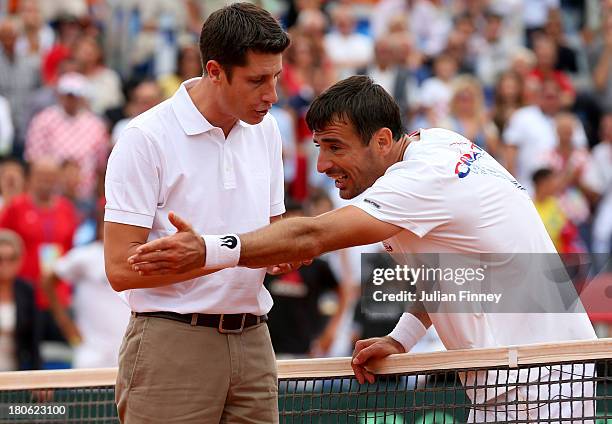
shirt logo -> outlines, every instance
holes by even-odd
[[[221,246],[226,247],[230,249],[234,249],[237,245],[237,238],[234,236],[225,236],[220,238],[221,242]]]
[[[472,151],[468,153],[463,154],[459,159],[456,165],[455,170],[455,174],[460,178],[464,178],[470,173],[471,169],[473,163],[481,157],[483,153],[479,147],[473,144],[471,145]]]
[[[388,242],[384,241],[382,243],[384,247],[387,252],[393,252],[393,248],[392,247]]]
[[[368,203],[372,205],[378,209],[382,208],[381,207],[379,204],[369,199],[364,199],[364,202]]]

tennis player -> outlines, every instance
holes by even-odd
[[[168,217],[178,230],[176,234],[140,246],[129,260],[134,270],[144,276],[239,266],[254,268],[283,263],[295,263],[337,249],[383,241],[387,250],[400,253],[486,253],[491,252],[556,253],[555,249],[529,196],[511,175],[488,154],[457,133],[442,129],[425,129],[408,137],[403,131],[398,107],[384,89],[366,77],[359,76],[340,81],[314,100],[306,118],[319,150],[317,169],[333,179],[341,197],[347,199],[357,198],[353,204],[316,217],[286,219],[254,232],[239,235],[232,233],[201,236],[176,214]],[[366,368],[369,361],[395,353],[408,352],[433,324],[447,349],[478,348],[596,338],[586,314],[452,313],[405,313],[389,336],[357,341],[352,367],[359,382],[373,381],[374,377]],[[469,422],[502,422],[512,419],[579,418],[594,415],[593,401],[582,402],[571,398],[593,395],[593,385],[586,383],[545,385],[537,390],[526,391],[526,376],[509,374],[510,384],[507,392],[481,389],[467,390],[474,404]],[[533,373],[528,380],[558,381],[563,370],[543,369],[541,374]],[[485,408],[501,399],[529,401],[516,408]],[[565,395],[564,402],[545,404],[539,401]],[[468,388],[474,381],[478,375],[467,375],[464,382]],[[573,370],[582,375],[594,374],[590,369]]]
[[[288,36],[268,12],[250,3],[235,3],[211,14],[203,26],[200,39],[204,76],[185,81],[171,98],[132,120],[120,137],[110,157],[106,177],[106,199],[104,244],[107,276],[113,288],[121,293],[133,312],[120,349],[116,393],[119,416],[123,423],[278,423],[276,364],[266,321],[273,300],[263,285],[265,269],[232,268],[207,276],[211,271],[176,272],[161,276],[138,276],[126,263],[138,245],[172,233],[167,214],[172,210],[191,216],[198,231],[220,232],[233,230],[251,231],[266,225],[284,213],[284,188],[280,131],[268,110],[277,100],[276,83],[282,68],[282,54],[289,44]]]

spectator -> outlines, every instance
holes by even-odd
[[[517,110],[511,117],[503,134],[503,138],[507,146],[506,153],[506,166],[509,172],[513,174],[521,184],[530,189],[531,176],[536,170],[545,166],[547,159],[558,144],[554,118],[560,109],[560,89],[554,80],[546,80],[536,88],[538,99],[538,104],[526,106]],[[586,136],[581,124],[577,123],[572,139],[574,146],[584,148],[587,144]]]
[[[55,261],[72,247],[72,242],[77,224],[75,209],[68,200],[55,194],[58,190],[59,166],[49,159],[41,159],[30,164],[28,180],[28,192],[16,197],[0,212],[0,228],[6,228],[15,231],[24,241],[24,256],[19,276],[33,283],[36,306],[41,312],[42,340],[64,343],[64,339],[48,309],[49,301],[40,287],[41,275],[48,273]],[[70,305],[70,288],[63,282],[57,286],[57,294],[62,304],[66,306]]]
[[[434,59],[434,76],[424,81],[419,94],[419,102],[425,113],[425,116],[430,126],[436,126],[447,116],[449,104],[452,94],[452,82],[457,74],[457,64],[455,60],[452,56],[445,54],[441,54]]]
[[[536,58],[534,54],[531,50],[524,47],[518,47],[511,55],[511,70],[515,72],[520,76],[523,81],[526,81],[536,63]]]
[[[86,99],[88,92],[88,84],[86,79],[78,73],[70,73],[62,76],[58,82],[57,90],[59,105],[47,107],[33,119],[27,135],[25,156],[28,161],[35,161],[43,157],[51,157],[59,163],[67,159],[71,159],[78,163],[81,169],[82,180],[79,189],[79,197],[83,199],[89,198],[93,195],[96,185],[98,174],[105,165],[109,149],[109,140],[104,122],[86,108]]]
[[[51,273],[43,278],[43,286],[50,301],[52,313],[65,338],[75,347],[73,363],[73,368],[87,368],[116,367],[118,363],[119,347],[129,319],[130,311],[128,307],[112,289],[106,277],[104,266],[103,238],[103,206],[98,208],[96,223],[97,227],[97,238],[92,243],[72,249],[55,263]],[[55,288],[61,279],[69,283],[74,289],[72,308],[74,322],[68,308],[59,301]]]
[[[32,119],[46,108],[50,106],[58,104],[57,87],[57,78],[54,79],[49,81],[45,81],[44,85],[37,89],[28,100],[26,109],[24,110],[26,125],[29,129]],[[78,72],[78,65],[72,58],[67,57],[58,62],[57,75],[58,78],[67,73]]]
[[[329,266],[323,259],[316,258],[311,265],[282,275],[267,275],[263,283],[271,294],[274,301],[274,307],[269,314],[269,323],[270,333],[275,352],[279,356],[304,357],[309,355],[318,356],[324,355],[328,352],[334,338],[340,318],[346,307],[346,301],[345,296],[335,276]],[[333,315],[327,322],[321,312],[319,305],[323,295],[327,292],[335,292],[337,296],[337,307]],[[301,205],[288,199],[286,202],[287,216],[303,216],[303,210]]]
[[[374,5],[371,16],[370,23],[371,28],[374,38],[378,39],[389,32],[394,20],[400,21],[404,21],[404,26],[407,26],[408,20],[408,16],[411,11],[413,0],[380,0]]]
[[[601,195],[601,200],[596,209],[592,232],[593,242],[592,246],[595,253],[605,253],[609,254],[612,250],[612,112],[608,112],[602,119],[600,127],[601,137],[601,142],[594,147],[592,153],[593,161],[588,178],[592,185],[596,185],[598,193]]]
[[[17,142],[13,144],[13,150],[19,157],[23,148],[23,137],[25,133],[25,116],[22,112],[25,108],[29,98],[39,84],[37,59],[30,56],[21,56],[16,53],[16,43],[19,33],[17,23],[13,18],[0,18],[0,95],[6,98],[10,104],[15,132],[17,136]]]
[[[90,37],[83,37],[76,43],[74,51],[74,57],[78,64],[80,72],[86,77],[89,82],[91,92],[90,95],[90,106],[93,112],[101,116],[105,110],[119,106],[123,103],[124,99],[121,89],[121,81],[117,73],[104,65],[104,59],[102,49],[96,40]]]
[[[25,190],[25,170],[23,164],[17,159],[8,158],[0,162],[0,212],[3,207],[11,203],[14,197],[21,195]]]
[[[501,153],[500,149],[499,134],[495,125],[488,117],[485,107],[483,90],[478,80],[470,76],[464,75],[456,78],[453,83],[453,90],[450,102],[450,114],[442,122],[442,127],[450,129],[461,134],[470,140],[475,144],[484,149],[491,155],[496,157]]]
[[[560,5],[560,0],[522,0],[523,8],[523,19],[526,33],[525,34],[528,47],[532,45],[533,37],[534,34],[543,30],[551,10],[559,9]]]
[[[55,85],[59,76],[59,69],[60,63],[73,56],[73,51],[78,40],[83,34],[83,30],[77,19],[73,16],[66,15],[59,18],[56,23],[57,38],[55,43],[48,53],[43,57],[41,71],[42,78],[45,84],[50,85]]]
[[[486,89],[491,90],[501,74],[510,68],[510,53],[515,47],[508,38],[503,37],[503,16],[491,10],[486,15],[486,23],[483,32],[482,40],[477,52],[476,61],[476,74]]]
[[[177,56],[175,72],[173,74],[165,75],[158,80],[163,94],[163,98],[170,98],[178,89],[181,83],[189,79],[203,75],[202,74],[202,65],[198,48],[195,44],[186,44],[179,49]]]
[[[594,91],[598,98],[599,104],[602,109],[607,111],[612,110],[612,4],[603,18],[601,38],[595,42],[590,49],[589,60],[592,71],[592,75]]]
[[[18,37],[15,47],[17,54],[24,56],[34,55],[40,61],[45,54],[52,48],[56,36],[50,26],[45,23],[42,19],[39,7],[37,0],[20,0],[19,7],[19,13],[23,26],[23,33]]]
[[[563,108],[570,108],[574,103],[576,98],[576,94],[571,80],[568,75],[561,71],[556,69],[558,60],[557,53],[557,46],[552,38],[543,34],[541,34],[534,38],[534,50],[536,58],[536,62],[535,67],[531,70],[530,75],[537,78],[541,81],[548,80],[552,80],[556,82],[561,92],[560,100]]]
[[[431,58],[440,54],[445,48],[447,44],[447,39],[452,27],[452,22],[448,12],[445,8],[441,0],[416,0],[410,14],[410,22],[409,27],[415,39],[417,49],[423,52],[426,56]]]
[[[327,29],[328,23],[327,17],[325,15],[322,11],[316,8],[310,8],[304,10],[300,13],[296,25],[297,23],[295,30],[307,37],[316,45],[318,50],[325,51],[325,34]]]
[[[409,104],[414,103],[413,94],[416,90],[416,82],[412,75],[411,71],[402,63],[397,61],[397,56],[394,51],[398,46],[394,45],[394,37],[389,36],[385,36],[375,41],[375,62],[366,68],[359,71],[358,73],[370,76],[375,82],[383,87],[397,102],[400,108],[404,122],[407,122],[409,108]]]
[[[559,176],[555,172],[548,168],[537,169],[532,178],[534,189],[534,204],[550,237],[559,253],[574,253],[582,251],[578,246],[577,239],[578,234],[572,223],[565,215],[559,203],[557,195],[559,188]]]
[[[566,217],[577,227],[585,244],[589,241],[590,206],[597,201],[598,196],[589,185],[585,178],[592,159],[589,151],[585,148],[578,148],[573,145],[572,140],[573,134],[577,129],[579,122],[575,115],[567,112],[561,112],[555,119],[558,141],[558,145],[551,153],[548,163],[550,167],[559,177],[559,191],[558,196],[559,204]]]
[[[163,93],[158,83],[153,80],[145,80],[137,84],[131,92],[131,95],[125,107],[125,112],[127,116],[116,123],[113,129],[111,139],[114,146],[121,132],[133,118],[155,106],[163,100]]]
[[[559,71],[566,72],[570,74],[577,74],[579,70],[578,65],[578,60],[576,52],[571,46],[563,30],[563,25],[561,13],[559,9],[554,9],[549,12],[547,21],[543,32],[553,41],[556,47],[557,53],[556,52],[557,61],[554,68]]]
[[[368,65],[373,58],[373,43],[370,38],[356,31],[356,24],[352,9],[348,6],[340,5],[333,10],[332,18],[334,30],[325,36],[325,47],[326,53],[334,65],[339,78],[343,78],[355,73],[356,70]]]
[[[512,71],[507,71],[500,76],[497,82],[494,92],[494,103],[492,113],[493,121],[496,125],[500,133],[504,131],[511,115],[522,106],[522,91],[523,82],[518,74]]]
[[[478,38],[476,35],[476,30],[473,18],[468,14],[463,13],[455,17],[453,28],[448,37],[445,49],[445,53],[453,56],[458,65],[459,73],[468,73],[473,74],[475,71],[475,64],[478,53]]]
[[[0,96],[0,157],[6,156],[11,153],[12,149],[14,130],[12,120],[10,104],[4,97]]]
[[[23,257],[23,244],[20,238],[15,232],[0,228],[0,371],[34,370],[40,368],[39,341],[40,333],[39,316],[35,306],[33,290],[31,284],[17,276]]]
[[[296,96],[301,96],[310,98],[314,89],[315,81],[317,74],[325,73],[330,81],[334,78],[332,65],[327,56],[324,49],[319,45],[310,37],[300,32],[296,32],[292,34],[292,42],[285,54],[284,58],[285,60],[281,83],[285,94],[289,98]]]

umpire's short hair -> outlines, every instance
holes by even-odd
[[[200,36],[199,45],[204,73],[206,73],[206,63],[210,60],[215,60],[221,65],[231,81],[231,72],[233,67],[246,65],[248,51],[275,54],[282,53],[289,46],[290,40],[288,35],[270,13],[259,7],[249,3],[234,3],[212,13],[203,25]]]
[[[352,76],[336,83],[316,98],[312,103],[306,115],[306,122],[311,131],[320,131],[334,121],[347,121],[351,123],[365,145],[369,144],[371,138],[376,131],[382,128],[390,128],[394,141],[398,141],[404,133],[399,106],[383,87],[374,83],[372,79],[366,76]]]

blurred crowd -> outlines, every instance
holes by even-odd
[[[316,149],[304,118],[312,99],[338,80],[353,74],[367,74],[396,98],[407,130],[438,126],[457,131],[494,156],[529,191],[557,249],[563,253],[598,253],[599,267],[605,267],[612,249],[612,0],[255,0],[279,18],[293,40],[284,58],[283,71],[277,87],[280,100],[272,109],[282,134],[288,215],[316,215],[342,205],[331,180],[317,173]],[[211,12],[227,3],[221,0],[0,0],[0,370],[37,368],[114,366],[129,312],[109,286],[105,276],[101,229],[104,173],[108,155],[129,120],[173,95],[182,81],[202,75],[198,41],[202,23]],[[268,323],[279,358],[349,354],[354,339],[389,333],[401,312],[368,317],[359,307],[360,252],[380,252],[380,245],[329,253],[309,267],[278,277],[268,276],[265,283],[276,302]],[[433,330],[417,349],[441,348]],[[610,335],[607,322],[597,324],[601,336]]]

